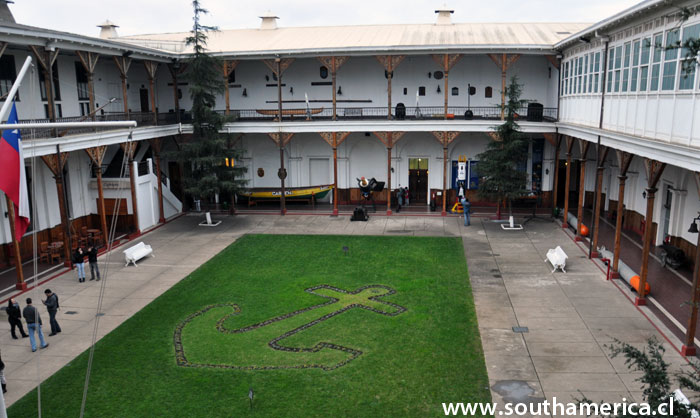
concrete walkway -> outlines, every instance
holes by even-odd
[[[59,295],[61,308],[57,318],[64,332],[48,339],[50,347],[32,354],[28,339],[12,340],[4,313],[0,322],[0,346],[9,390],[5,401],[10,405],[91,346],[95,320],[99,320],[97,339],[101,338],[245,233],[458,236],[463,238],[494,401],[513,400],[525,393],[525,400],[556,397],[565,401],[580,390],[594,400],[639,397],[641,389],[621,359],[611,359],[603,345],[614,337],[640,345],[652,334],[663,340],[654,325],[642,315],[648,311],[636,309],[617,288],[613,286],[556,223],[538,220],[529,223],[525,231],[505,232],[495,223],[475,218],[471,227],[463,228],[460,217],[371,216],[369,222],[349,222],[349,217],[287,215],[241,215],[223,218],[219,227],[197,227],[200,216],[184,216],[138,239],[153,246],[155,257],[142,260],[137,267],[124,267],[121,250],[137,242],[116,250],[107,262],[107,256],[100,257],[101,269],[109,278],[99,282],[78,283],[73,270],[18,298],[22,306],[27,296],[39,301],[47,287]],[[542,261],[547,250],[560,244],[569,256],[568,273],[551,274],[549,265]],[[678,369],[685,361],[669,345],[666,358]],[[49,334],[48,315],[42,305],[41,310],[45,336]],[[511,328],[516,325],[529,327],[528,334],[515,334]],[[105,290],[100,315],[96,318],[98,297]]]

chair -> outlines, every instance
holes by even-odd
[[[50,262],[50,253],[48,245],[48,242],[41,242],[40,245],[39,255],[40,257],[40,262],[44,260],[45,259],[47,264],[48,263]]]
[[[55,259],[59,264],[61,261],[62,256],[61,253],[61,247],[52,247],[50,253],[50,254],[51,261],[52,265]]]

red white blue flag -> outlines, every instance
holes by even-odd
[[[14,203],[15,219],[15,236],[19,242],[30,224],[30,215],[25,167],[22,149],[20,133],[19,129],[9,129],[2,132],[2,136],[0,139],[0,188],[10,199]],[[12,107],[7,123],[12,124],[18,123],[16,108],[14,102]]]

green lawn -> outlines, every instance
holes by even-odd
[[[252,235],[241,238],[100,341],[96,346],[86,417],[237,417],[250,415],[270,417],[393,417],[443,416],[441,402],[490,402],[488,382],[461,240],[453,238]],[[78,417],[87,361],[87,351],[41,385],[43,413],[50,417]],[[36,390],[9,408],[9,417],[36,417]],[[254,411],[250,412],[249,387],[254,391]]]

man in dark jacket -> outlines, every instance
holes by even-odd
[[[27,324],[28,330],[32,351],[33,353],[37,350],[34,332],[38,330],[38,335],[41,343],[40,348],[42,349],[47,348],[49,344],[45,342],[41,328],[42,322],[37,309],[32,304],[32,299],[27,297],[26,302],[27,306],[23,310],[22,314],[24,317]]]
[[[98,266],[97,256],[98,252],[96,247],[89,247],[87,252],[90,269],[91,275],[91,281],[95,279],[95,272],[97,275],[97,281],[101,280],[100,279],[100,272]]]
[[[46,289],[45,292],[47,299],[43,302],[47,309],[49,314],[50,320],[51,332],[49,336],[57,335],[56,334],[61,332],[61,329],[59,325],[56,320],[56,316],[58,308],[59,308],[58,297],[56,294],[52,293],[50,289]]]
[[[8,319],[11,326],[11,334],[13,339],[19,339],[16,335],[15,328],[18,327],[23,339],[24,338],[28,337],[24,330],[21,319],[21,311],[18,303],[13,297],[8,301],[8,305],[6,309],[8,315]]]

